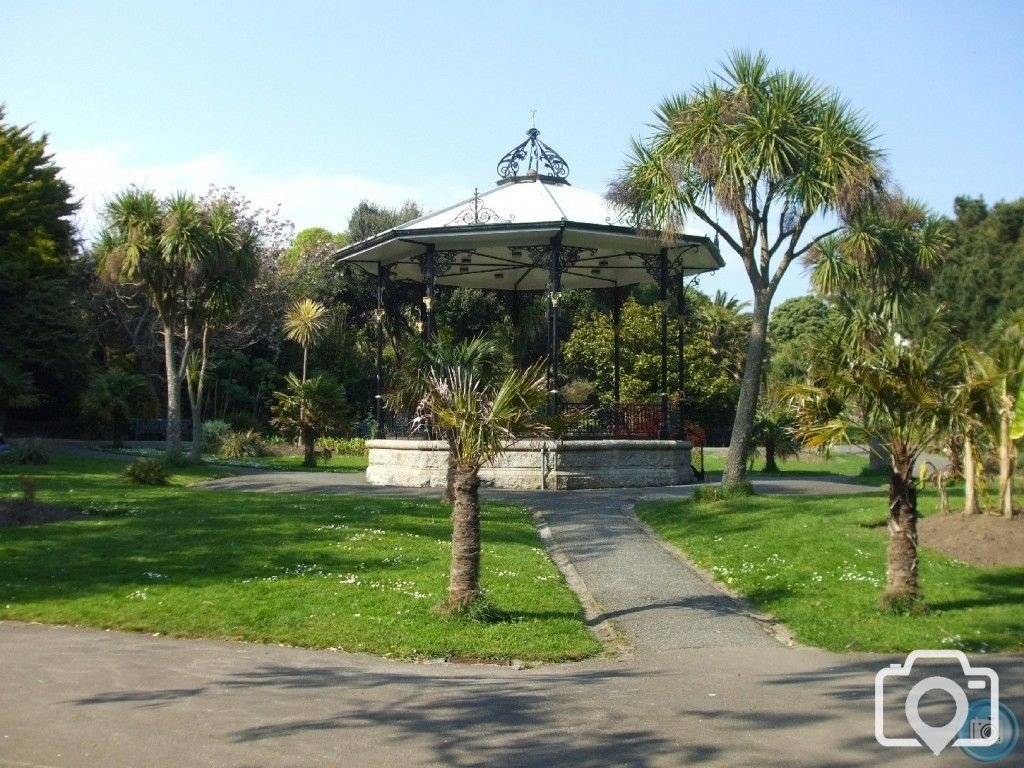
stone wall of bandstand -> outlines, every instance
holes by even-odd
[[[482,485],[506,489],[549,489],[564,490],[623,487],[653,487],[695,483],[695,478],[691,464],[691,443],[686,441],[638,439],[576,440],[524,440],[515,444],[491,464],[483,466],[480,473]],[[371,484],[411,487],[442,487],[446,484],[447,442],[418,439],[380,439],[367,441],[369,460],[366,476]]]

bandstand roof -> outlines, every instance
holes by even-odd
[[[549,274],[546,259],[556,243],[561,257],[561,287],[594,289],[659,282],[652,265],[664,248],[673,274],[692,275],[720,268],[724,264],[715,244],[701,235],[676,234],[669,238],[630,226],[624,213],[604,198],[568,184],[568,164],[540,139],[537,129],[530,129],[527,140],[507,154],[497,168],[503,179],[492,189],[337,251],[338,266],[352,264],[376,274],[382,266],[391,267],[392,278],[423,283],[422,259],[432,247],[437,266],[436,284],[498,290],[541,291],[547,286]],[[519,175],[519,161],[526,161],[526,173]]]

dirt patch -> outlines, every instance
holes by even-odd
[[[1024,515],[1019,514],[1012,518],[984,514],[968,515],[954,513],[932,515],[919,521],[918,528],[920,544],[974,566],[990,567],[1024,566]]]
[[[80,520],[86,517],[81,511],[39,503],[28,504],[18,501],[0,501],[0,528],[27,525],[34,525],[71,520]]]

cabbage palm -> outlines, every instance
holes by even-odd
[[[413,429],[429,430],[447,439],[454,466],[452,556],[446,611],[457,612],[464,609],[479,596],[480,538],[479,471],[484,464],[494,459],[516,440],[545,432],[545,426],[540,416],[546,397],[545,365],[541,361],[524,370],[513,371],[500,379],[487,378],[462,365],[445,365],[431,368],[425,377],[426,390],[418,406]]]
[[[911,606],[921,600],[917,554],[917,498],[913,472],[918,457],[941,437],[950,419],[950,394],[963,384],[963,371],[955,345],[933,319],[927,320],[909,340],[893,332],[855,346],[845,342],[844,335],[833,328],[821,334],[809,375],[809,384],[786,387],[785,394],[792,398],[797,410],[797,434],[811,447],[830,447],[837,444],[863,445],[873,440],[887,449],[890,459],[888,576],[884,602],[898,608]]]
[[[117,195],[107,203],[104,213],[106,226],[96,246],[99,272],[106,278],[114,281],[140,284],[158,316],[164,341],[164,356],[167,390],[167,452],[177,455],[182,450],[180,425],[182,370],[178,364],[176,333],[183,314],[179,295],[184,279],[184,270],[175,250],[165,251],[161,239],[165,222],[164,206],[152,191],[131,187]]]
[[[317,438],[324,437],[332,429],[340,427],[345,403],[344,388],[335,379],[325,376],[317,376],[303,382],[292,373],[286,375],[286,389],[274,393],[275,401],[271,408],[273,414],[272,423],[287,434],[298,436],[304,455],[303,465],[310,468],[316,465],[315,443]]]
[[[327,326],[328,318],[328,309],[322,304],[314,300],[307,298],[296,301],[285,316],[285,325],[286,337],[300,344],[303,350],[302,382],[306,382],[307,372],[308,349],[320,337]]]
[[[188,376],[193,409],[193,456],[198,458],[201,437],[202,377],[205,371],[210,324],[226,315],[253,282],[257,268],[257,239],[240,221],[235,210],[226,200],[203,205],[190,194],[179,193],[161,202],[152,191],[132,187],[113,197],[104,210],[105,227],[96,246],[99,272],[108,279],[141,285],[160,322],[164,343],[167,390],[167,451],[173,454],[181,453],[180,413],[182,383]],[[201,354],[195,359],[191,353],[198,344]]]
[[[881,151],[873,146],[870,127],[840,96],[803,75],[771,68],[764,53],[734,52],[711,82],[694,88],[689,94],[670,97],[657,108],[653,137],[634,143],[625,169],[611,190],[611,197],[631,211],[637,226],[679,231],[688,217],[697,217],[740,257],[754,293],[743,375],[723,482],[734,483],[744,479],[765,356],[768,318],[772,299],[789,265],[826,236],[842,229],[838,223],[813,237],[807,229],[817,214],[837,215],[842,222],[883,186]],[[726,214],[729,224],[719,223],[718,212]]]

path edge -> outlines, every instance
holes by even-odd
[[[618,658],[629,656],[632,649],[625,636],[617,632],[605,616],[605,612],[592,594],[568,557],[556,542],[546,518],[542,512],[536,509],[531,509],[532,516],[540,538],[550,558],[561,573],[567,584],[577,597],[583,609],[586,627],[604,648],[606,655]]]

